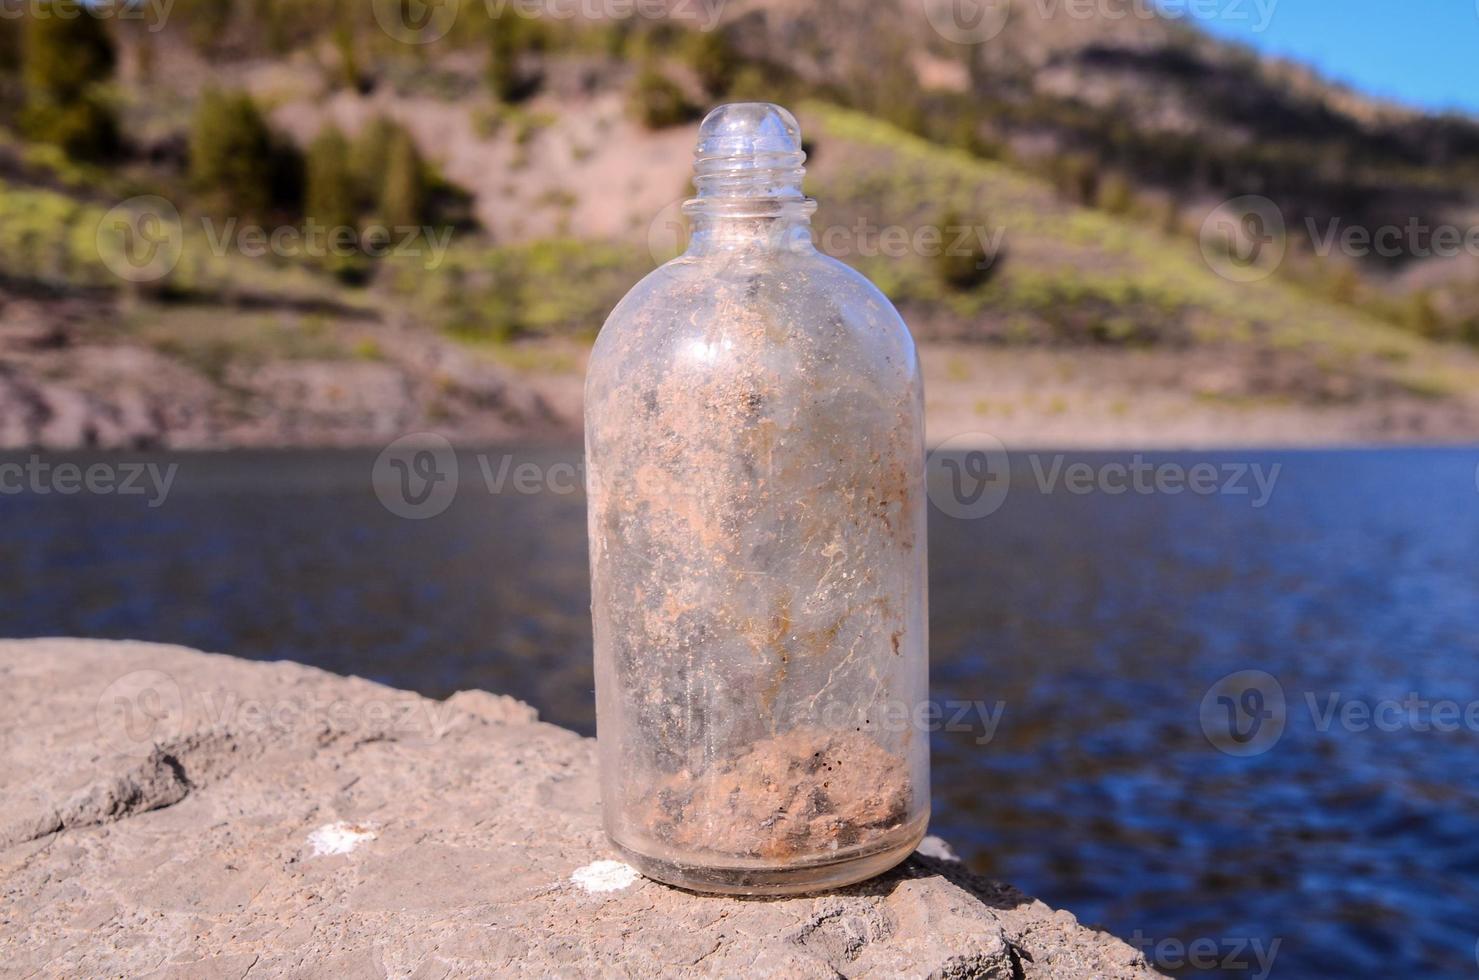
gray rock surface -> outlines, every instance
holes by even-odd
[[[191,977],[708,976],[1152,977],[1140,952],[1010,888],[973,876],[936,840],[898,870],[842,892],[783,901],[698,897],[636,877],[613,857],[602,835],[591,741],[537,720],[532,708],[502,696],[467,691],[442,702],[290,663],[256,663],[157,645],[68,640],[0,643],[0,976]]]

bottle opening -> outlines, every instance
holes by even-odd
[[[802,192],[806,158],[799,125],[793,115],[782,107],[767,103],[734,103],[715,108],[701,123],[695,154],[694,184],[699,196],[684,207],[691,214],[703,213],[758,217],[781,214],[787,204],[799,204],[798,217],[808,217],[816,207]]]

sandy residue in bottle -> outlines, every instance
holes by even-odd
[[[647,829],[655,838],[680,849],[742,858],[785,859],[862,847],[898,828],[907,818],[912,799],[906,760],[885,750],[867,734],[807,728],[758,742],[729,762],[712,766],[702,773],[678,772],[657,787]]]

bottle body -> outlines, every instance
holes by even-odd
[[[927,597],[922,386],[913,341],[888,300],[854,271],[820,254],[772,217],[725,221],[733,239],[692,250],[649,276],[616,308],[597,341],[587,377],[587,463],[599,746],[607,834],[629,859],[651,877],[699,890],[748,894],[794,893],[845,884],[881,872],[906,857],[922,838],[928,816],[928,735],[918,723],[927,695]]]

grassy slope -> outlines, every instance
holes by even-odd
[[[1010,167],[941,148],[862,115],[812,103],[803,114],[819,146],[811,191],[825,202],[818,221],[852,222],[860,212],[876,223],[910,226],[937,221],[948,211],[1005,231],[1006,258],[989,283],[964,293],[951,293],[932,275],[927,258],[864,258],[852,260],[898,300],[976,323],[978,332],[1007,341],[1112,342],[1119,336],[1128,345],[1167,343],[1173,346],[1262,347],[1288,356],[1305,355],[1332,369],[1356,368],[1418,393],[1454,393],[1479,389],[1479,359],[1464,349],[1436,344],[1312,295],[1276,277],[1249,284],[1226,281],[1210,269],[1193,242],[1164,235],[1139,222],[1062,203],[1046,183]],[[1055,328],[1055,315],[1065,309],[1082,309],[1085,318],[1129,315],[1163,326],[1161,337],[1127,334],[1113,326],[1067,334]]]

